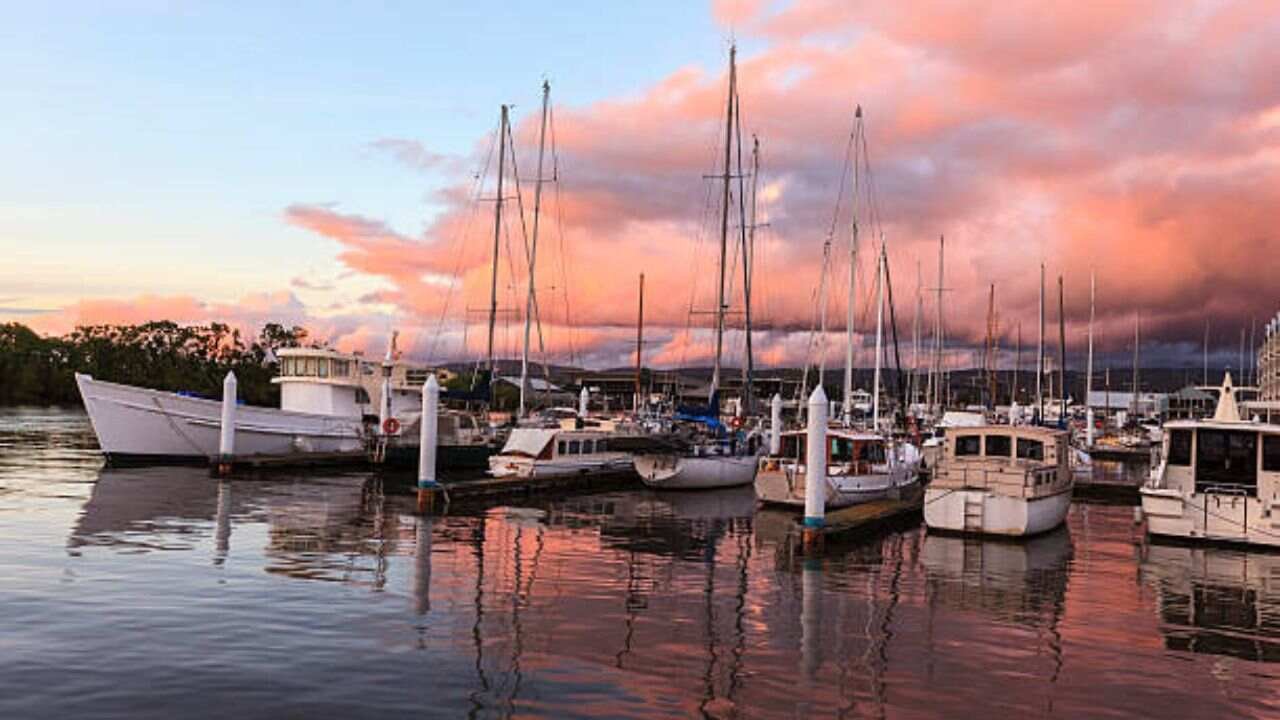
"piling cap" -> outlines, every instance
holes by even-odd
[[[429,392],[438,392],[439,388],[439,383],[434,373],[430,373],[424,384],[424,391]]]
[[[775,406],[781,406],[783,401],[781,395],[775,392],[771,399],[771,404]]]
[[[228,372],[224,378],[224,384],[229,383],[234,384],[237,380],[233,370]]]
[[[828,402],[828,398],[824,390],[822,385],[818,385],[810,396],[808,401],[810,405],[821,404],[824,408]]]

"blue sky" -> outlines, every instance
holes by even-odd
[[[283,222],[281,212],[289,203],[337,203],[341,209],[379,217],[403,232],[416,233],[436,210],[428,196],[447,179],[409,170],[368,144],[385,137],[418,139],[434,152],[464,156],[491,129],[502,101],[532,112],[542,76],[552,78],[558,103],[574,105],[637,91],[689,62],[714,67],[723,62],[724,34],[700,3],[262,3],[118,2],[66,4],[6,3],[0,35],[0,65],[8,69],[0,90],[4,121],[0,126],[0,248],[11,261],[0,272],[0,308],[52,308],[81,297],[187,293],[228,302],[247,292],[283,289],[291,276],[336,274],[331,243]]]

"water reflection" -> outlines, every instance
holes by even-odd
[[[0,611],[11,623],[0,659],[0,716],[15,716],[15,692],[54,716],[139,713],[140,704],[195,717],[238,709],[252,715],[624,716],[792,717],[1115,716],[1276,717],[1277,661],[1276,561],[1269,556],[1139,546],[1128,507],[1074,507],[1068,529],[1018,544],[929,535],[918,526],[859,541],[817,558],[796,557],[786,539],[795,516],[756,510],[751,490],[668,494],[631,490],[418,518],[413,499],[370,475],[317,473],[218,482],[199,469],[89,470],[71,442],[54,448],[12,447],[36,459],[0,462],[0,510],[11,532],[0,533],[0,566],[13,581],[0,588]],[[56,449],[60,460],[31,468]],[[1220,671],[1225,655],[1241,672]]]
[[[1143,547],[1140,563],[1141,578],[1155,589],[1161,632],[1166,647],[1171,650],[1226,656],[1257,662],[1280,662],[1280,555],[1248,552],[1232,549],[1154,544]]]

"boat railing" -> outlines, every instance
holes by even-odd
[[[1038,494],[1042,488],[1053,485],[1058,479],[1058,468],[1051,466],[1031,466],[1020,468],[1011,464],[966,464],[958,467],[952,466],[933,482],[938,487],[958,486],[963,488],[984,489],[997,489],[1005,493],[1018,495],[1026,497]]]

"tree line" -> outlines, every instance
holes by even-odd
[[[203,325],[181,325],[166,320],[134,325],[84,325],[62,336],[42,336],[21,323],[0,323],[0,405],[35,404],[78,404],[80,400],[73,374],[86,373],[97,379],[169,391],[187,391],[203,397],[220,398],[223,379],[228,370],[236,372],[240,400],[253,405],[279,406],[279,387],[270,383],[278,368],[274,353],[278,348],[311,345],[306,328],[267,323],[256,337],[247,340],[238,329],[222,323]]]

